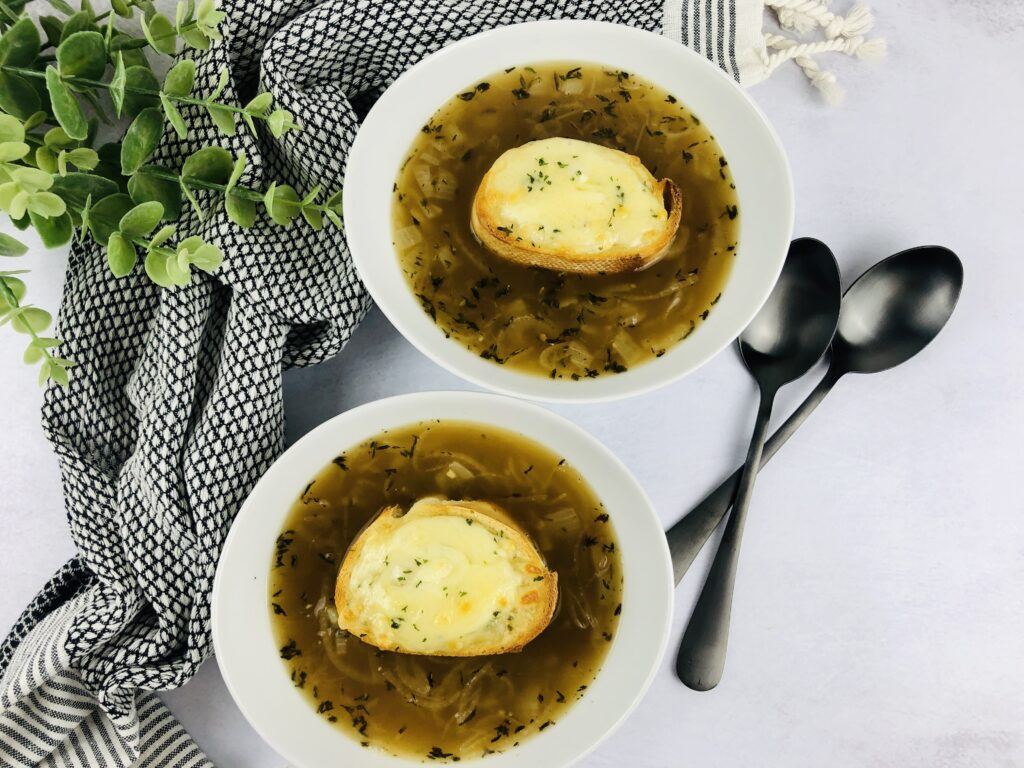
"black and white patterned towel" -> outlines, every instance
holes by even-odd
[[[340,351],[370,304],[337,228],[314,232],[299,221],[285,229],[264,221],[243,232],[220,213],[202,222],[188,213],[178,231],[200,235],[223,248],[227,260],[214,277],[197,274],[186,287],[162,291],[137,271],[121,281],[111,277],[101,250],[87,241],[72,248],[60,317],[65,356],[79,361],[69,388],[49,388],[42,413],[46,431],[59,457],[70,528],[79,554],[59,570],[26,610],[0,648],[0,758],[4,766],[195,768],[213,765],[153,693],[184,684],[211,651],[209,595],[220,548],[238,506],[283,447],[282,369],[322,361]],[[222,44],[198,56],[197,91],[211,91],[223,66],[233,75],[224,97],[245,103],[261,85],[304,126],[277,141],[264,132],[224,137],[199,110],[185,115],[194,129],[185,142],[166,134],[156,160],[175,167],[197,148],[215,143],[248,156],[250,163],[244,182],[257,189],[276,179],[306,191],[317,183],[328,191],[339,187],[359,118],[383,89],[410,65],[450,41],[494,26],[543,18],[594,18],[672,33],[742,80],[747,49],[737,50],[737,18],[743,19],[744,0],[617,0],[339,0],[317,4],[304,0],[229,0]],[[757,3],[755,46],[767,51],[760,28],[761,0]]]

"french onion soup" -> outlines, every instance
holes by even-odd
[[[294,684],[318,715],[367,746],[403,756],[436,761],[464,760],[507,750],[556,723],[568,707],[585,695],[613,642],[620,614],[623,578],[615,534],[609,515],[584,479],[566,461],[532,440],[487,424],[444,420],[390,430],[340,454],[314,478],[291,509],[271,560],[269,606],[278,649]]]
[[[723,290],[738,246],[738,198],[726,157],[706,125],[675,96],[631,73],[610,70],[599,65],[549,62],[511,68],[475,82],[444,104],[417,135],[393,185],[393,240],[404,275],[423,308],[446,335],[493,363],[557,379],[577,379],[619,373],[660,356],[687,337],[712,310]]]

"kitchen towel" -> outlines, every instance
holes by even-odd
[[[61,355],[79,361],[67,388],[49,387],[43,409],[43,423],[59,459],[69,525],[79,554],[58,571],[24,612],[0,648],[0,758],[5,766],[196,768],[214,765],[162,704],[155,692],[184,684],[211,653],[209,594],[221,545],[242,499],[284,447],[281,370],[320,362],[340,351],[369,305],[339,230],[329,226],[316,233],[299,220],[285,229],[263,220],[247,231],[236,228],[221,212],[202,220],[188,211],[177,229],[221,246],[227,258],[215,275],[195,274],[188,286],[163,291],[137,270],[125,279],[112,278],[101,249],[87,239],[72,246],[60,316]],[[185,141],[166,133],[154,162],[173,167],[202,146],[218,144],[250,160],[243,184],[262,189],[274,179],[304,191],[317,184],[332,191],[341,185],[348,150],[361,117],[384,88],[413,63],[452,40],[495,26],[544,18],[593,18],[666,33],[698,50],[744,84],[757,81],[790,58],[822,82],[812,56],[823,50],[862,51],[867,12],[833,17],[819,2],[772,2],[782,27],[795,32],[818,28],[828,41],[818,47],[762,32],[765,7],[749,0],[532,0],[338,0],[316,4],[299,0],[227,0],[223,40],[206,52],[189,51],[198,63],[196,92],[211,93],[223,67],[231,74],[223,98],[243,104],[261,87],[296,116],[303,129],[275,140],[262,127],[226,138],[199,109],[184,112],[193,130]]]

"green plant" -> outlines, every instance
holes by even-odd
[[[22,303],[25,293],[25,283],[16,275],[23,274],[25,270],[0,270],[0,326],[10,323],[14,330],[31,337],[23,357],[26,363],[41,363],[39,375],[40,382],[52,379],[63,386],[68,380],[68,369],[76,364],[72,361],[55,356],[51,351],[60,344],[59,340],[41,335],[53,322],[49,312],[33,305]],[[0,257],[19,257],[27,251],[27,246],[6,234],[0,233]]]
[[[300,217],[308,227],[341,226],[340,192],[322,196],[318,186],[303,196],[289,185],[273,183],[264,191],[239,184],[248,159],[212,145],[190,155],[177,170],[150,162],[168,123],[181,139],[191,130],[181,110],[186,105],[204,110],[222,133],[233,136],[240,124],[255,132],[260,121],[275,138],[299,127],[287,110],[275,108],[271,94],[262,92],[242,107],[219,101],[230,76],[222,69],[216,88],[204,96],[194,95],[196,63],[187,57],[177,62],[160,81],[151,68],[145,51],[174,56],[181,45],[203,51],[220,38],[219,25],[226,17],[213,0],[181,0],[173,20],[157,11],[150,0],[111,0],[111,10],[98,15],[87,0],[76,10],[64,0],[47,0],[64,17],[40,16],[38,24],[22,13],[27,0],[0,2],[0,207],[20,230],[32,226],[48,248],[88,236],[104,247],[112,274],[122,278],[142,264],[146,276],[164,288],[188,283],[193,269],[212,273],[224,260],[219,249],[195,236],[178,239],[175,224],[186,201],[201,219],[220,207],[238,227],[251,227],[262,209],[278,225],[287,226]],[[70,362],[49,354],[59,341],[38,336],[51,323],[49,313],[21,302],[25,286],[12,272],[4,272],[0,289],[0,318],[33,337],[25,360],[42,363],[41,378],[66,383]],[[95,146],[100,123],[124,127],[120,140]],[[140,38],[118,28],[117,20],[137,17],[143,33]],[[24,252],[24,246],[5,235],[3,256]]]

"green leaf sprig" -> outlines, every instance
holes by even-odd
[[[220,101],[230,76],[223,70],[213,91],[202,97],[195,94],[196,63],[188,57],[177,62],[160,81],[151,68],[146,51],[175,56],[182,46],[204,51],[221,38],[219,27],[226,17],[213,0],[180,0],[173,19],[157,11],[150,0],[111,0],[111,11],[97,14],[88,0],[75,9],[65,0],[47,0],[64,18],[45,14],[36,22],[22,14],[27,0],[0,0],[0,208],[19,229],[35,228],[44,244],[51,248],[87,234],[106,249],[108,265],[117,278],[129,274],[140,265],[152,282],[165,287],[187,285],[194,270],[213,272],[224,262],[221,250],[197,237],[178,238],[175,225],[186,201],[202,220],[221,209],[238,227],[251,227],[262,212],[277,225],[288,226],[300,218],[309,227],[342,226],[340,191],[322,195],[319,186],[302,195],[290,185],[273,182],[265,189],[252,189],[240,183],[248,161],[216,146],[202,148],[187,158],[178,171],[151,162],[168,124],[181,139],[190,133],[186,107],[203,109],[223,134],[232,136],[242,124],[255,134],[259,122],[276,138],[300,128],[289,111],[275,107],[271,93],[260,93],[242,107]],[[57,342],[38,335],[51,323],[48,312],[21,302],[25,285],[11,273],[1,274],[0,309],[16,329],[34,335],[25,359],[41,363],[42,377],[65,383],[70,363],[48,352]],[[99,123],[117,124],[125,125],[121,139],[95,147]],[[141,37],[119,28],[118,20],[138,19]],[[24,246],[6,235],[0,249],[12,251]]]
[[[58,339],[42,335],[52,323],[52,316],[45,310],[30,304],[22,303],[26,290],[25,284],[17,275],[24,274],[25,270],[0,270],[0,325],[10,324],[15,331],[29,336],[30,340],[23,357],[25,362],[31,364],[40,363],[39,378],[41,383],[51,378],[62,386],[68,384],[68,369],[75,365],[74,361],[55,356],[51,351],[62,343]],[[9,258],[22,256],[28,249],[22,242],[0,232],[0,257]]]

